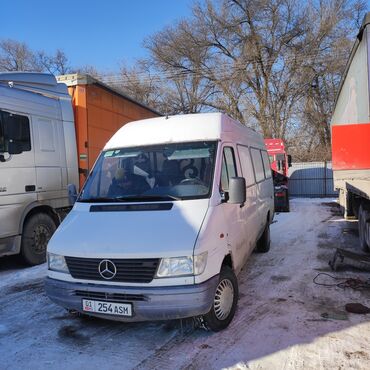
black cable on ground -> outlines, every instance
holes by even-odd
[[[313,280],[313,283],[317,285],[329,287],[338,287],[343,289],[348,288],[350,288],[354,290],[370,290],[370,284],[369,280],[366,281],[359,278],[347,277],[339,277],[333,276],[327,273],[318,273]],[[322,275],[324,275],[329,277],[334,280],[338,281],[340,282],[334,283],[329,283],[331,284],[317,282],[318,277]]]

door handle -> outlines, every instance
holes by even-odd
[[[35,185],[26,185],[25,187],[25,191],[28,192],[30,192],[35,191],[36,187]]]

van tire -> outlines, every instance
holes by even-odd
[[[267,222],[263,232],[257,243],[255,250],[258,253],[267,253],[270,249],[271,240],[270,237],[270,224],[268,219]]]
[[[227,328],[234,316],[236,310],[238,298],[238,286],[237,279],[233,270],[228,266],[223,266],[219,276],[219,280],[213,300],[212,306],[209,312],[203,316],[202,320],[206,328],[212,331],[217,332]],[[223,297],[225,301],[221,301]]]
[[[56,229],[56,225],[52,217],[45,213],[36,213],[28,217],[24,225],[21,246],[21,257],[24,263],[31,266],[40,264],[46,262],[46,249],[49,241]]]

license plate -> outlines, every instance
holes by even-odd
[[[83,311],[88,312],[100,313],[114,315],[127,316],[132,317],[132,305],[127,303],[116,303],[100,301],[82,299],[82,303],[83,307]]]

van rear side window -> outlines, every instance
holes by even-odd
[[[254,184],[255,182],[254,173],[251,158],[248,147],[238,145],[238,149],[240,160],[241,167],[242,169],[243,175],[246,181],[246,186],[250,186]]]
[[[263,164],[260,150],[258,149],[251,148],[251,153],[252,157],[253,165],[255,172],[256,181],[257,183],[263,180],[264,180],[265,176]]]
[[[10,140],[16,143],[21,151],[31,151],[30,129],[29,120],[27,116],[20,115],[11,113],[10,112],[0,111],[0,152],[7,152]]]
[[[269,158],[268,153],[265,151],[261,151],[262,155],[263,162],[265,173],[265,177],[266,179],[271,178],[272,175],[271,170]]]

